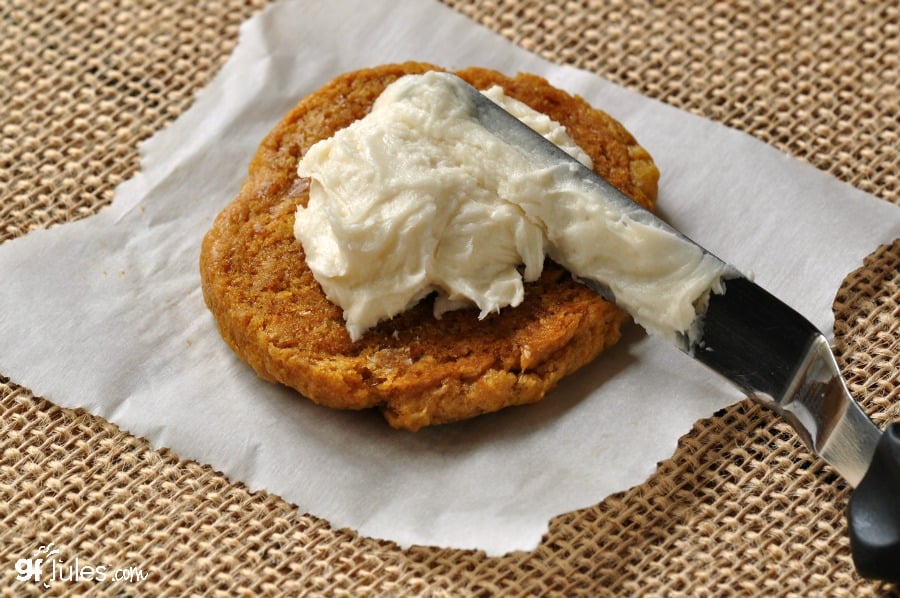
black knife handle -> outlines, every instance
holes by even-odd
[[[892,423],[882,435],[869,468],[851,497],[848,507],[848,519],[852,556],[859,575],[868,578],[900,583],[900,423]]]

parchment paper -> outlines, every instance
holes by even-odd
[[[200,241],[218,211],[234,197],[258,143],[296,101],[342,71],[414,58],[453,68],[475,65],[540,74],[619,118],[651,153],[662,171],[660,212],[670,222],[786,300],[831,335],[831,303],[843,277],[879,245],[900,236],[900,210],[790,158],[748,136],[640,96],[587,73],[547,63],[431,0],[332,0],[328,2],[286,2],[271,7],[242,27],[240,44],[222,71],[178,121],[142,146],[142,172],[118,188],[112,206],[87,219],[4,243],[0,248],[0,372],[63,407],[81,407],[182,456],[209,464],[252,489],[265,489],[338,526],[401,543],[484,549],[491,554],[536,547],[552,516],[599,502],[610,494],[644,481],[695,421],[740,398],[736,391],[671,347],[631,326],[619,346],[563,384],[541,404],[415,433],[391,431],[376,413],[338,412],[315,406],[286,389],[261,381],[226,349],[202,301],[197,264]]]

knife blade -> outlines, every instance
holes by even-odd
[[[900,582],[900,423],[892,424],[884,435],[851,396],[824,335],[806,318],[733,268],[724,278],[724,292],[710,294],[705,306],[701,306],[690,330],[680,331],[673,340],[676,347],[730,381],[746,395],[768,407],[788,421],[809,449],[836,469],[856,489],[847,510],[852,552],[857,570],[865,577]],[[626,194],[528,127],[476,89],[466,84],[476,119],[496,137],[531,154],[563,166],[601,192],[603,199],[642,223],[649,223],[700,248],[706,255],[714,255],[630,199]],[[620,303],[611,290],[611,281],[581,277],[581,282],[629,312],[629,306]]]

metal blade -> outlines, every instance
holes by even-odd
[[[726,282],[725,294],[711,296],[702,324],[702,336],[687,349],[688,353],[728,379],[751,397],[773,409],[784,417],[813,451],[834,467],[854,486],[861,480],[870,463],[881,433],[851,397],[824,336],[804,317],[757,285],[744,278],[736,278]]]
[[[725,377],[751,397],[775,410],[789,422],[812,450],[837,469],[851,484],[856,485],[865,473],[881,434],[850,396],[824,337],[808,320],[760,287],[740,275],[725,281],[725,293],[711,295],[697,334],[683,335],[676,340],[678,347]],[[472,87],[468,89],[479,122],[499,138],[531,153],[563,164],[579,177],[602,190],[604,198],[612,202],[631,217],[670,232],[699,247],[696,243],[642,207],[601,177],[578,162]],[[615,298],[604,281],[582,280],[585,284],[614,303]]]

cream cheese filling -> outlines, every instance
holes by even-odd
[[[546,255],[580,277],[599,281],[611,290],[617,303],[649,331],[672,337],[689,329],[710,291],[721,292],[721,280],[728,266],[677,234],[646,222],[600,197],[593,186],[581,184],[569,167],[530,154],[499,139],[478,122],[462,80],[448,73],[431,72],[399,78],[379,96],[368,115],[311,147],[298,163],[298,175],[310,179],[308,206],[297,209],[293,232],[304,248],[306,262],[329,299],[343,309],[346,326],[353,341],[371,327],[411,307],[430,293],[436,292],[435,316],[462,306],[478,306],[480,317],[523,302],[525,282],[539,278]],[[571,139],[563,126],[493,87],[484,94],[589,168],[591,159]]]

